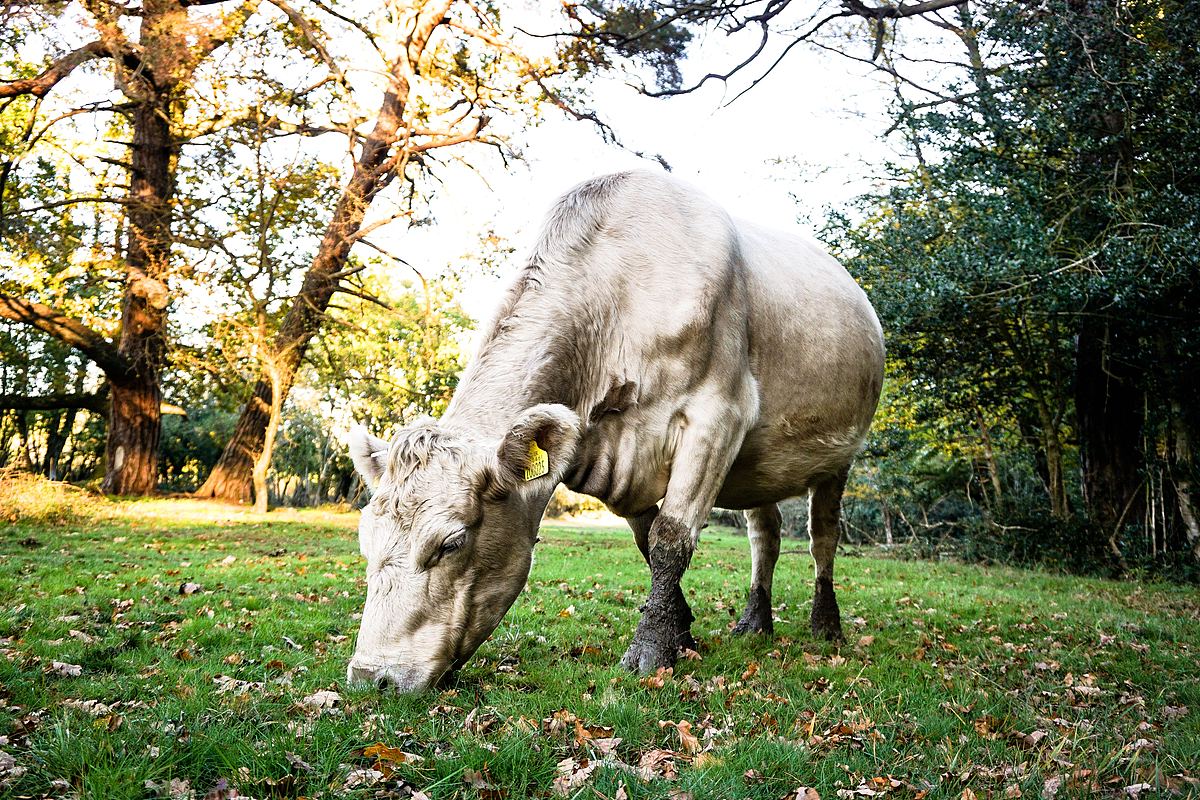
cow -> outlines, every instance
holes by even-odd
[[[691,610],[679,584],[713,506],[746,510],[751,561],[749,598],[734,633],[773,633],[771,585],[782,533],[778,501],[807,494],[815,586],[810,626],[815,636],[838,640],[843,634],[832,578],[841,499],[850,463],[863,444],[881,392],[884,352],[881,326],[864,292],[839,263],[807,239],[734,218],[699,191],[662,173],[631,171],[591,179],[563,195],[549,212],[530,254],[504,296],[442,418],[417,421],[386,442],[357,427],[350,435],[351,458],[372,495],[361,515],[358,541],[367,563],[367,595],[348,679],[407,692],[424,690],[465,663],[491,634],[527,583],[540,520],[558,483],[595,497],[628,522],[650,572],[650,593],[621,664],[642,674],[674,663],[684,648],[693,647]]]

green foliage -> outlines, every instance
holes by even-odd
[[[679,66],[694,35],[690,29],[678,21],[672,9],[662,8],[663,4],[646,0],[586,0],[580,3],[564,3],[564,11],[576,26],[576,30],[564,39],[559,55],[567,63],[572,65],[577,77],[584,77],[594,70],[608,70],[614,67],[619,58],[652,69],[658,86],[664,89],[678,89],[683,82]]]
[[[904,510],[912,534],[949,526],[977,557],[1042,562],[1069,569],[1107,569],[1118,547],[1124,560],[1183,547],[1183,519],[1169,480],[1153,484],[1151,476],[1166,469],[1185,483],[1196,467],[1180,446],[1196,428],[1197,403],[1179,387],[1200,361],[1200,319],[1193,313],[1200,285],[1200,139],[1191,121],[1200,110],[1200,88],[1194,77],[1200,10],[1158,2],[1125,7],[1055,3],[1037,8],[1004,2],[959,8],[954,27],[968,65],[945,84],[944,100],[918,103],[897,90],[896,127],[909,146],[911,161],[886,165],[886,189],[861,199],[856,212],[833,215],[823,235],[867,290],[881,315],[888,341],[888,390],[870,451],[875,462],[866,479],[881,500]],[[1144,419],[1106,419],[1103,426],[1146,431],[1138,473],[1157,517],[1131,498],[1108,498],[1079,481],[1080,447],[1093,450],[1086,476],[1119,469],[1077,420],[1080,414],[1103,415],[1107,396],[1079,395],[1077,341],[1098,329],[1109,379],[1144,398]],[[1135,505],[1124,535],[1097,509]],[[965,513],[933,513],[935,505],[949,503]],[[1037,541],[1027,546],[1014,541],[1024,531]]]

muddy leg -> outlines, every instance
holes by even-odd
[[[692,615],[680,589],[679,582],[689,563],[694,544],[692,530],[676,519],[660,514],[654,520],[649,532],[649,559],[651,574],[651,589],[632,641],[621,662],[625,668],[642,673],[652,672],[659,667],[673,666],[682,649],[695,646],[690,631]]]
[[[652,588],[631,643],[621,662],[625,668],[644,673],[676,663],[682,643],[689,642],[691,616],[679,585],[705,522],[758,409],[757,386],[747,371],[742,382],[732,386],[725,377],[711,386],[696,389],[690,400],[695,413],[680,418],[688,423],[679,427],[680,437],[673,454],[671,473],[657,514],[651,523],[647,537]]]
[[[695,649],[696,643],[690,632],[690,625],[695,619],[680,586],[675,584],[672,605],[677,615],[681,631],[676,642],[678,649]],[[636,517],[626,518],[634,534],[635,541],[647,564],[651,563],[649,538],[652,526],[659,513],[658,506],[652,506],[649,510]]]
[[[751,549],[752,579],[746,607],[740,619],[733,629],[733,634],[758,633],[773,634],[773,625],[771,601],[772,578],[779,553],[781,518],[778,508],[775,503],[745,512]]]
[[[809,512],[810,550],[815,564],[815,590],[811,616],[811,627],[814,636],[831,640],[843,640],[839,610],[834,591],[833,576],[833,566],[839,535],[840,505],[847,474],[846,469],[814,485],[810,493]]]

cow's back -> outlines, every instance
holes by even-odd
[[[837,262],[806,240],[738,221],[700,191],[665,175],[634,171],[587,182],[564,197],[551,212],[531,261],[539,302],[554,313],[541,332],[558,329],[570,343],[557,345],[539,362],[538,375],[551,376],[570,370],[576,388],[539,399],[571,404],[586,422],[576,468],[566,481],[571,488],[599,497],[623,515],[636,514],[663,496],[683,429],[722,417],[748,419],[746,438],[717,503],[729,507],[750,507],[802,493],[813,477],[843,467],[858,449],[874,409],[882,374],[882,343],[877,320],[861,290]],[[520,317],[519,303],[535,304],[517,292],[497,324],[503,329],[505,316]],[[621,408],[605,408],[614,391],[627,384],[632,388]],[[559,356],[573,350],[570,362]]]

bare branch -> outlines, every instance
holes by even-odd
[[[886,19],[901,19],[938,11],[950,7],[964,5],[968,0],[928,0],[918,3],[906,5],[901,4],[881,6],[869,6],[859,0],[842,0],[843,7],[852,14],[862,17],[879,20]]]
[[[303,35],[305,39],[313,48],[321,60],[340,83],[345,84],[345,76],[338,62],[331,56],[311,22],[284,0],[270,0],[268,1],[286,15],[293,26]]]

